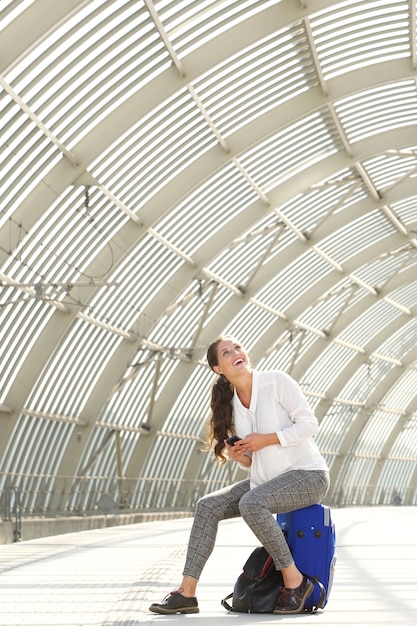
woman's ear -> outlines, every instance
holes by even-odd
[[[213,370],[216,374],[220,375],[222,374],[221,370],[219,366],[213,366]]]

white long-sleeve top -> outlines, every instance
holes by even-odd
[[[233,401],[233,417],[236,434],[243,438],[251,432],[268,434],[276,431],[280,444],[270,445],[252,453],[252,463],[250,468],[251,487],[254,487],[291,470],[328,470],[327,465],[319,450],[314,438],[318,431],[318,422],[301,389],[297,382],[283,371],[271,371],[265,372],[253,370],[252,393],[249,409],[243,406],[235,390]]]

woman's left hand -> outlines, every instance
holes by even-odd
[[[276,433],[265,434],[252,432],[248,434],[245,438],[238,442],[240,449],[246,452],[255,452],[267,446],[272,445],[276,445],[280,443],[278,437]]]

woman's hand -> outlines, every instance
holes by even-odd
[[[228,455],[230,459],[239,463],[246,467],[250,467],[252,461],[251,456],[247,454],[247,449],[240,445],[243,440],[239,440],[233,445],[229,445],[225,439],[225,443]]]
[[[229,456],[234,460],[239,460],[242,454],[249,452],[255,452],[267,446],[280,444],[279,439],[276,433],[265,434],[252,432],[250,433],[244,438],[236,442],[234,446],[227,446]]]

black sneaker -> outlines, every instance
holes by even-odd
[[[314,589],[314,584],[304,576],[302,582],[299,587],[292,589],[284,587],[280,587],[280,595],[276,606],[273,612],[275,614],[288,614],[299,613],[303,611],[306,599],[311,595]]]
[[[160,614],[193,613],[199,613],[198,603],[196,597],[185,597],[178,591],[173,591],[165,597],[161,603],[153,603],[149,608],[150,611]]]

